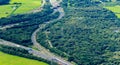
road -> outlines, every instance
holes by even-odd
[[[0,26],[1,31],[2,30],[6,30],[5,29],[13,27],[17,25],[19,25],[19,23],[15,23],[17,24],[11,24],[3,26]]]
[[[47,59],[47,55],[46,57],[43,52],[36,50],[35,50],[31,48],[20,45],[16,44],[15,43],[4,40],[0,39],[0,43],[1,45],[5,45],[13,47],[18,47],[23,49],[28,50],[29,53],[34,55],[35,56],[40,57],[46,59]]]
[[[45,48],[40,45],[40,43],[37,42],[37,39],[36,39],[37,37],[36,36],[37,36],[37,33],[39,32],[39,30],[43,29],[47,24],[54,22],[54,21],[60,20],[65,14],[64,11],[62,7],[58,7],[58,6],[60,6],[60,2],[62,2],[62,0],[58,1],[57,0],[50,0],[50,3],[51,3],[52,7],[54,9],[54,14],[55,12],[59,12],[60,14],[58,18],[51,21],[48,21],[48,22],[39,25],[39,28],[37,30],[34,31],[34,33],[32,34],[31,39],[35,47],[40,50],[40,52],[43,52],[43,53],[45,57],[43,58],[51,61],[51,60],[58,63],[62,65],[74,65],[73,64],[63,59],[64,59],[58,56],[56,56]],[[56,8],[57,7],[57,8]],[[55,9],[54,8],[55,8]]]
[[[17,47],[22,48],[28,50],[28,52],[34,55],[35,56],[43,58],[47,60],[57,62],[58,64],[65,65],[74,65],[60,57],[55,55],[45,48],[40,45],[36,40],[36,35],[37,37],[36,33],[40,31],[39,30],[44,28],[47,24],[51,23],[60,19],[65,15],[64,11],[62,7],[57,7],[59,8],[54,9],[54,13],[57,12],[61,13],[60,14],[58,18],[51,21],[48,21],[48,22],[41,25],[39,27],[37,30],[35,30],[31,37],[31,39],[33,43],[35,46],[36,47],[40,50],[37,50],[27,47],[16,44],[15,43],[0,39],[0,44],[9,46],[13,47]],[[61,5],[58,4],[63,0],[61,0],[59,2],[55,0],[50,0],[51,5],[52,3],[53,8]],[[14,24],[12,25],[8,25],[7,27],[7,25],[4,27],[2,28],[4,29],[12,27],[15,25],[19,25],[18,24]],[[42,0],[44,1],[46,0]],[[42,6],[44,6],[43,4]]]
[[[42,0],[42,3],[40,7],[31,11],[25,14],[27,14],[39,12],[43,10],[43,6],[47,3],[46,2],[45,0]],[[0,26],[0,30],[5,30],[12,27],[19,25],[20,23],[15,23],[13,24],[9,24],[4,26]],[[24,22],[20,22],[22,23]]]

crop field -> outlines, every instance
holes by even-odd
[[[116,5],[118,6],[108,6],[104,8],[106,8],[114,12],[119,19],[120,17],[120,6]]]
[[[38,7],[40,7],[40,6],[42,2],[42,0],[11,0],[10,3],[11,4],[5,5],[1,5],[0,8],[0,18],[3,17],[4,17],[14,14],[18,14],[25,13],[29,11],[33,10]]]
[[[20,57],[7,54],[6,54],[2,52],[0,52],[0,65],[49,65],[43,62],[38,61],[25,58]]]

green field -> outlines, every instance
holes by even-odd
[[[108,6],[104,8],[106,8],[114,12],[119,19],[120,17],[120,6],[116,5],[118,6]]]
[[[0,52],[0,65],[49,65],[43,62],[38,61],[25,58],[20,57],[7,54],[6,54],[2,52]]]
[[[10,3],[11,4],[5,5],[1,5],[0,8],[0,18],[3,17],[10,16],[8,15],[14,14],[18,14],[25,13],[34,9],[40,6],[42,2],[42,0],[11,0]],[[22,3],[20,4],[13,4],[15,3]],[[16,7],[17,6],[19,7]]]

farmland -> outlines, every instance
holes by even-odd
[[[110,10],[115,13],[118,18],[120,18],[120,6],[116,5],[118,6],[108,6],[104,8],[108,8],[106,9]]]
[[[10,3],[11,4],[5,5],[1,5],[0,8],[0,18],[3,17],[10,16],[8,15],[13,15],[14,13],[14,15],[28,12],[29,11],[33,10],[41,5],[42,1],[43,0],[11,0]]]
[[[44,62],[40,62],[38,61],[25,58],[20,57],[7,54],[6,54],[2,52],[0,52],[0,59],[3,59],[1,60],[0,61],[0,65],[49,65],[45,63]],[[17,61],[16,62],[16,60],[17,60]]]

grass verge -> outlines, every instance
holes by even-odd
[[[49,65],[45,63],[44,62],[40,62],[38,61],[25,58],[11,55],[1,52],[0,53],[0,57],[1,61],[0,59],[0,65]]]

